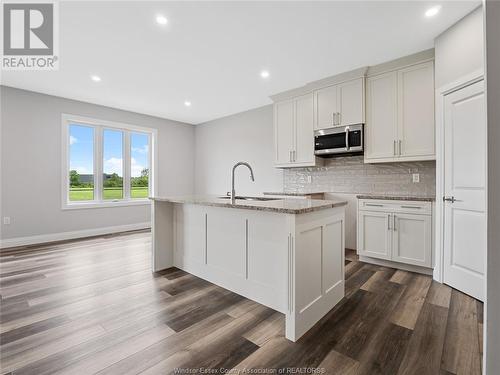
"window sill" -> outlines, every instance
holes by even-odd
[[[62,210],[67,210],[99,208],[105,208],[120,207],[131,206],[150,205],[151,201],[147,198],[145,199],[123,200],[116,201],[102,202],[92,202],[70,203],[66,203],[62,205]]]

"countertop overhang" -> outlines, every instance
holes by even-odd
[[[400,195],[387,195],[377,194],[379,195],[373,194],[361,194],[356,197],[359,199],[364,199],[385,200],[389,200],[412,201],[433,202],[435,201],[435,197],[429,196],[422,196]]]
[[[167,202],[185,204],[192,204],[228,208],[244,209],[282,213],[287,214],[301,214],[326,209],[344,206],[348,204],[346,200],[327,200],[305,199],[278,199],[261,201],[255,200],[245,200],[237,199],[235,204],[232,204],[229,199],[225,199],[215,196],[208,196],[193,195],[191,196],[167,196],[149,197],[152,201]]]

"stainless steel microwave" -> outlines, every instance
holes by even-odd
[[[315,156],[326,157],[341,156],[338,154],[351,155],[357,155],[362,154],[364,149],[363,124],[355,124],[357,125],[343,126],[339,126],[315,131]]]

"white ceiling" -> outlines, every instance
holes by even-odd
[[[436,36],[479,5],[480,1],[416,1],[284,2],[148,2],[140,1],[89,2],[60,2],[60,70],[55,72],[3,72],[1,83],[6,85],[196,124],[271,103],[269,95],[300,86],[308,82],[363,66],[376,64],[432,47]],[[436,4],[442,4],[442,11],[431,20],[424,16],[425,10]],[[167,16],[168,24],[162,27],[154,20],[159,13]],[[266,80],[261,78],[259,72],[268,69],[271,76]],[[97,83],[89,79],[94,73],[103,80]],[[184,106],[186,99],[193,103],[191,107]]]

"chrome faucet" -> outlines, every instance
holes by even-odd
[[[231,204],[235,204],[236,197],[235,186],[235,171],[238,166],[242,165],[247,167],[250,171],[250,177],[252,181],[255,181],[253,171],[251,167],[248,163],[244,162],[238,162],[233,166],[232,171],[232,181],[231,200]]]

